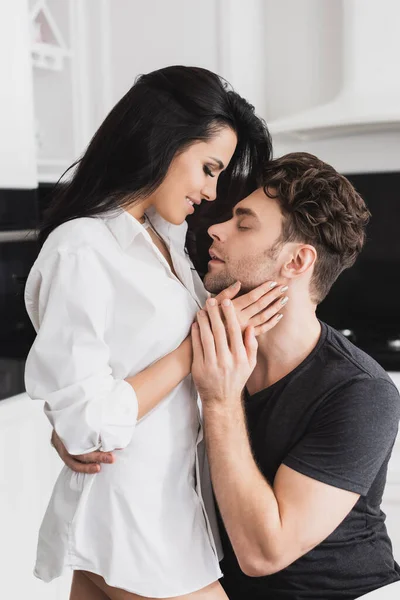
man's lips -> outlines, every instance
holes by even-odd
[[[211,261],[220,262],[225,262],[224,260],[219,257],[217,253],[211,248],[209,250],[209,254],[211,258]]]

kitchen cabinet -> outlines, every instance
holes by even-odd
[[[35,119],[35,137],[38,179],[40,183],[57,181],[62,174],[82,153],[88,141],[89,136],[86,117],[88,112],[87,77],[86,11],[83,0],[29,0],[30,44],[30,55],[33,85],[33,100]]]
[[[37,184],[36,163],[34,139],[34,122],[32,73],[29,50],[29,27],[28,0],[15,0],[7,2],[3,0],[0,4],[0,156],[0,189],[18,188],[29,189],[35,188]]]

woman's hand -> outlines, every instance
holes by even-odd
[[[275,282],[266,282],[242,296],[236,297],[240,289],[240,283],[236,282],[237,283],[227,288],[215,297],[219,306],[225,298],[231,300],[237,316],[242,333],[249,327],[253,327],[256,336],[266,332],[276,325],[283,316],[280,312],[284,307],[288,301],[288,297],[283,295],[288,291],[288,286],[279,285]],[[207,303],[203,310],[208,310]]]
[[[115,458],[111,452],[105,452],[97,451],[86,454],[78,455],[73,455],[69,454],[63,443],[57,434],[55,430],[53,430],[51,440],[51,442],[63,462],[72,470],[79,473],[85,473],[89,474],[98,473],[101,469],[100,463],[104,463],[109,464],[114,462]]]
[[[197,323],[193,323],[192,330],[193,358],[192,371],[193,379],[202,400],[206,404],[211,402],[221,404],[240,401],[243,389],[256,364],[257,354],[257,341],[252,327],[247,328],[243,337],[238,317],[232,302],[227,299],[223,300],[221,308],[217,303],[215,298],[207,300],[207,313],[204,309],[197,313]]]

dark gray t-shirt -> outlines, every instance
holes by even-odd
[[[331,535],[314,549],[280,572],[266,577],[250,578],[241,572],[222,524],[220,522],[225,556],[221,566],[225,577],[221,580],[231,600],[258,600],[353,599],[375,589],[400,579],[400,569],[393,558],[391,545],[384,523],[385,517],[380,508],[386,477],[388,462],[397,433],[400,414],[400,399],[398,391],[384,370],[371,358],[352,344],[334,329],[322,323],[321,337],[314,351],[292,372],[272,386],[253,395],[245,394],[245,408],[251,445],[257,464],[268,481],[272,484],[279,466],[283,464],[314,479],[361,495],[351,512]]]

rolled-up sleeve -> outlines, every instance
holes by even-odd
[[[25,371],[25,386],[30,398],[45,401],[44,409],[47,417],[68,450],[72,454],[83,454],[98,449],[109,451],[127,446],[131,440],[136,423],[138,411],[137,399],[133,388],[126,380],[114,378],[110,363],[110,349],[106,340],[107,317],[112,307],[112,284],[95,249],[88,246],[73,252],[66,250],[57,250],[41,268],[33,269],[28,279],[25,295],[26,307],[38,334],[28,356]]]

